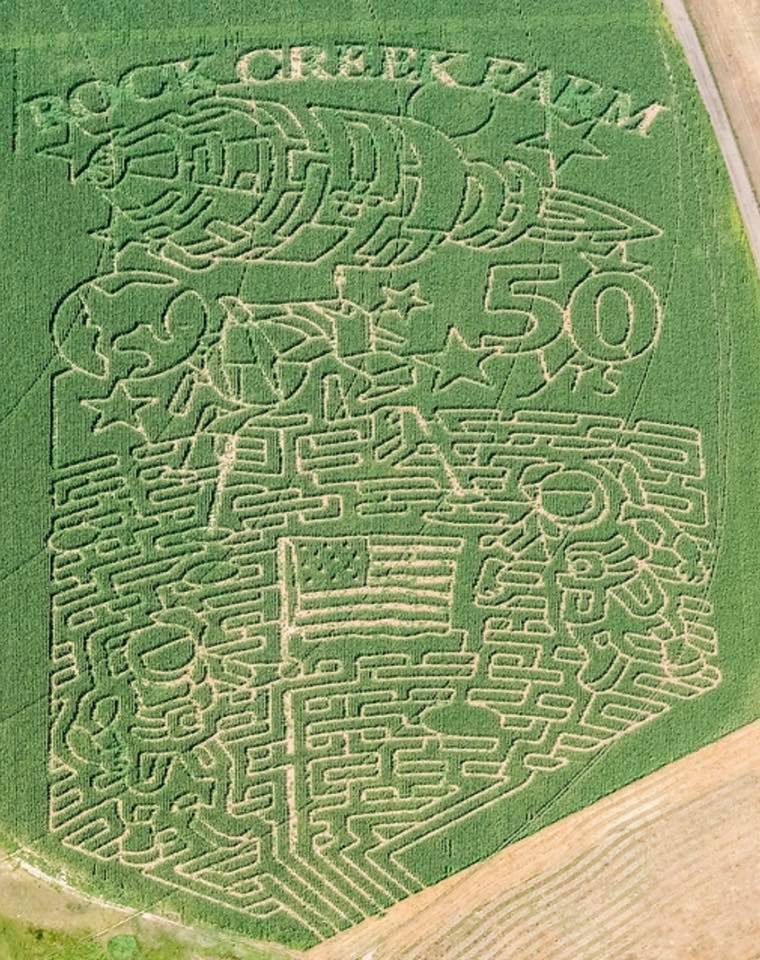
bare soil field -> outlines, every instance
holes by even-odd
[[[760,212],[757,201],[760,194],[760,0],[723,0],[719,3],[708,0],[663,0],[663,5],[685,54],[710,117],[733,184],[736,199],[756,261],[760,266]]]
[[[760,195],[760,0],[687,0],[687,7],[714,74],[742,153],[744,157],[756,195]]]
[[[755,723],[509,848],[474,868],[398,904],[379,920],[371,920],[308,952],[309,960],[553,960],[716,960],[755,960],[760,940],[760,874],[757,869],[760,850],[760,723]]]
[[[755,960],[760,939],[760,875],[757,870],[760,848],[760,723],[752,724],[517,844],[482,863],[396,905],[381,918],[368,921],[304,954],[277,948],[251,954],[276,960],[487,960],[635,960]],[[169,939],[185,946],[193,957],[214,956],[229,940],[90,900],[24,870],[13,857],[0,863],[0,903],[9,918],[103,942],[116,934],[131,933],[143,944]]]
[[[381,918],[368,920],[304,953],[252,945],[256,958],[324,960],[628,960],[760,960],[760,871],[760,725],[759,721],[643,779],[482,862],[395,904]],[[730,171],[748,234],[760,264],[760,219],[756,199],[760,194],[760,0],[685,0],[663,0],[710,113]],[[217,955],[233,941],[86,898],[25,868],[21,856],[0,861],[0,915],[25,924],[44,926],[105,944],[114,934],[129,933],[145,943],[171,935],[196,960]],[[287,807],[295,810],[293,779],[287,781]],[[228,956],[250,957],[241,941]],[[223,481],[229,471],[227,452],[220,461]],[[453,349],[467,352],[466,342],[452,339]],[[295,753],[292,737],[285,742],[287,757]],[[103,398],[90,407],[99,419]]]

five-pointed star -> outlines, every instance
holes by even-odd
[[[80,403],[98,415],[92,428],[95,434],[115,425],[125,426],[144,434],[142,426],[135,417],[136,411],[154,402],[149,398],[143,398],[133,399],[128,393],[122,381],[118,381],[108,396],[102,399],[94,398],[84,400]]]
[[[396,311],[406,320],[413,309],[421,307],[429,306],[429,302],[422,298],[418,282],[413,282],[400,289],[383,286],[383,290],[385,294],[385,300],[381,308],[382,311]]]
[[[131,241],[143,239],[143,232],[139,225],[116,207],[112,205],[110,218],[108,224],[96,230],[91,231],[90,236],[103,242],[108,246],[112,247],[119,251]]]
[[[566,122],[554,111],[547,110],[545,130],[541,133],[533,135],[519,142],[521,146],[534,149],[540,149],[548,152],[554,172],[558,172],[564,164],[574,156],[581,156],[596,159],[605,157],[604,153],[588,139],[596,125],[595,119],[573,123]]]
[[[488,348],[473,348],[468,345],[456,328],[452,326],[449,330],[444,349],[423,362],[435,368],[437,372],[435,378],[433,387],[436,391],[440,391],[458,380],[466,380],[477,385],[482,384],[489,385],[491,381],[487,374],[482,370],[481,363],[494,352]]]
[[[78,177],[87,166],[96,150],[109,141],[104,134],[93,135],[72,120],[68,125],[67,140],[63,143],[52,146],[42,151],[47,155],[65,159],[69,165],[69,175],[72,182]]]
[[[607,254],[598,254],[590,252],[581,252],[581,256],[591,267],[594,274],[609,272],[636,272],[641,270],[648,269],[648,265],[628,259],[626,243],[618,243]]]

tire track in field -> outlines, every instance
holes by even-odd
[[[751,960],[760,941],[760,873],[756,866],[760,855],[760,728],[759,721],[643,779],[498,854],[484,862],[396,905],[381,919],[368,921],[307,953],[308,960],[642,960],[716,960]]]
[[[698,90],[709,115],[717,140],[725,161],[756,264],[760,270],[760,212],[744,160],[738,145],[727,111],[696,31],[683,0],[662,0],[664,9],[668,16],[693,74]]]

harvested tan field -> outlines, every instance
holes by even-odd
[[[760,197],[760,0],[687,0],[686,4],[712,69],[747,166],[756,195]]]
[[[368,921],[307,953],[309,960],[574,960],[755,960],[760,940],[760,830],[760,723],[755,723],[513,846],[485,862],[392,908],[382,919]]]
[[[756,262],[760,268],[760,213],[757,202],[760,191],[760,0],[723,0],[719,3],[709,0],[663,0],[663,6],[685,55],[710,118],[730,176],[736,200]]]
[[[272,946],[255,956],[315,960],[561,960],[756,960],[760,935],[760,873],[757,869],[760,853],[760,722],[753,724],[513,846],[485,862],[399,903],[380,919],[368,921],[304,954]],[[0,900],[2,916],[103,942],[115,934],[130,933],[146,944],[167,936],[201,958],[235,939],[194,930],[164,920],[99,903],[28,872],[11,856],[0,862]]]
[[[0,835],[42,841],[0,861],[0,960],[43,960],[17,944],[49,927],[74,949],[54,960],[153,959],[165,945],[184,960],[760,960],[760,727],[755,459],[760,436],[758,289],[738,211],[760,267],[760,0],[629,0],[612,19],[602,0],[530,0],[502,16],[437,0],[380,12],[339,0],[234,16],[236,24],[159,21],[164,3],[144,0],[146,29],[109,1],[101,24],[76,0],[64,12],[19,20],[0,49],[11,179],[8,357],[4,515],[14,522],[0,618],[7,669],[0,690]],[[63,880],[151,911],[124,909],[79,893]],[[723,171],[701,100],[707,109],[732,182]],[[228,924],[252,940],[211,932]]]

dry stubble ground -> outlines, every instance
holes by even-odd
[[[514,845],[490,859],[394,906],[385,916],[362,924],[303,955],[283,950],[221,953],[226,956],[279,960],[301,956],[305,960],[639,960],[756,960],[760,934],[760,830],[760,722],[754,723]],[[224,940],[86,900],[28,874],[8,860],[0,867],[0,903],[11,918],[105,942],[116,934],[133,934],[143,943],[171,940],[186,947],[184,956],[217,958]]]
[[[508,849],[492,859],[401,904],[379,921],[370,921],[309,953],[313,960],[507,960],[609,960],[756,960],[760,943],[760,789],[760,724],[754,724]],[[755,196],[736,191],[749,234],[759,226],[756,199],[760,194],[760,0],[685,0],[732,128],[724,138],[717,122],[716,131],[729,160],[733,132]],[[684,4],[665,0],[673,21]],[[708,108],[719,107],[700,83]],[[699,52],[686,48],[691,65]]]
[[[760,0],[688,0],[686,5],[712,69],[747,167],[756,195],[760,197]]]
[[[477,866],[392,908],[383,919],[368,921],[307,953],[308,960],[642,960],[755,960],[760,939],[760,830],[760,723],[755,723],[518,843]]]
[[[757,960],[760,941],[760,829],[760,726],[757,722],[513,846],[489,860],[395,906],[381,919],[368,921],[308,953],[310,960],[552,960],[640,960]],[[688,0],[687,6],[711,66],[756,195],[760,195],[760,0]],[[7,860],[0,865],[0,913],[12,919],[96,938],[127,930],[147,940],[168,932],[194,952],[212,946],[202,935],[172,930],[168,925],[84,900],[30,875]],[[297,956],[285,951],[270,956]]]

